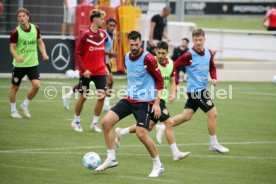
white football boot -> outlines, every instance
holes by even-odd
[[[208,148],[212,151],[216,151],[220,153],[226,153],[230,151],[229,149],[219,144],[214,144],[210,145],[210,148]]]
[[[173,160],[176,161],[183,159],[187,157],[192,153],[190,152],[178,152],[178,154],[173,156]]]
[[[154,166],[151,172],[148,177],[158,177],[164,172],[164,168],[162,164],[160,167],[156,166]]]
[[[28,109],[28,106],[26,106],[23,104],[21,104],[20,107],[23,112],[25,117],[30,118],[31,118],[31,116]]]
[[[92,123],[90,127],[92,131],[93,131],[97,133],[101,133],[102,131],[99,127],[98,123]]]
[[[62,97],[63,105],[66,110],[69,110],[70,108],[70,99],[67,99],[65,95],[63,96]]]
[[[117,148],[121,147],[120,146],[121,137],[120,133],[121,129],[119,127],[115,129],[115,135],[116,133],[115,138],[115,143]]]
[[[19,119],[23,117],[19,114],[17,110],[16,111],[12,111],[11,113],[11,117],[17,119]]]
[[[111,160],[107,158],[104,162],[104,163],[99,166],[94,170],[96,171],[100,172],[98,171],[103,171],[109,168],[112,168],[117,166],[118,165],[118,161],[115,159],[116,160]]]
[[[164,136],[165,132],[165,128],[164,124],[158,125],[157,123],[156,128],[156,138],[158,143],[161,144],[162,142],[162,137]]]
[[[71,124],[71,127],[77,132],[83,132],[83,130],[81,126],[80,122],[73,121]]]

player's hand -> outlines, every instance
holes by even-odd
[[[150,39],[149,44],[151,44],[149,45],[153,47],[154,45],[155,47],[154,40],[152,39]]]
[[[18,63],[22,63],[24,61],[24,57],[22,56],[19,56],[15,57],[15,59]]]
[[[112,52],[110,57],[115,57],[113,58],[117,57],[117,53],[116,52]]]
[[[91,78],[89,77],[93,74],[88,70],[86,70],[83,74],[84,77],[89,78]]]
[[[49,56],[47,54],[43,54],[42,57],[43,62],[44,61],[49,60]]]
[[[169,103],[173,103],[175,100],[175,94],[170,94],[169,97]]]
[[[110,73],[107,67],[106,68],[106,75],[109,75]]]
[[[216,86],[216,85],[218,81],[216,79],[212,79],[211,82],[212,85]]]
[[[159,118],[161,114],[161,112],[160,105],[156,103],[154,103],[152,107],[152,113],[154,113],[154,118],[159,119]]]

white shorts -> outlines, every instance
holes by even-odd
[[[66,23],[72,24],[75,23],[75,15],[76,7],[69,7],[67,10],[65,6],[64,5],[64,17],[63,22]]]

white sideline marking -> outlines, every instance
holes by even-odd
[[[188,157],[208,158],[213,158],[232,159],[251,159],[256,160],[254,159],[267,160],[276,160],[276,157],[264,157],[248,156],[250,157],[242,156],[232,156],[227,154],[217,155],[198,155],[192,154]],[[6,152],[0,152],[0,154],[42,154],[40,155],[44,154],[48,155],[52,154],[61,155],[83,155],[87,152],[40,152],[32,151],[20,152],[12,151],[8,151]],[[136,156],[134,157],[141,156],[149,157],[149,154],[135,154],[121,153],[119,154],[115,154],[118,156]],[[171,157],[171,154],[160,154],[161,157]],[[97,154],[101,155],[105,155],[107,153],[103,152],[100,152]]]
[[[40,83],[45,84],[50,84],[63,85],[71,85],[70,83],[62,82],[49,82],[43,81]],[[72,86],[73,86],[74,85],[72,85]]]
[[[54,169],[39,168],[29,167],[20,166],[12,165],[0,164],[0,167],[7,167],[16,168],[25,169],[38,170],[49,171],[53,171]]]
[[[276,94],[274,93],[260,93],[246,92],[247,93],[243,92],[245,93],[241,92],[235,92],[232,94],[236,94],[249,95],[253,95],[268,96],[276,96]]]
[[[9,150],[0,150],[0,153],[11,152],[16,152],[33,151],[40,151],[59,150],[63,150],[82,149],[92,149],[96,148],[100,149],[100,148],[104,149],[107,147],[104,145],[100,146],[92,146],[76,147],[72,147],[54,148],[41,148],[27,149]],[[258,141],[254,142],[248,141],[250,142],[223,142],[220,144],[231,145],[243,145],[260,144],[276,144],[276,141]],[[176,144],[179,146],[196,146],[205,145],[209,145],[209,143],[191,143],[189,144]],[[139,147],[144,147],[144,145],[140,144],[138,145],[124,145],[120,146],[120,148],[124,148]],[[160,144],[162,145],[158,145],[158,147],[166,147],[169,145],[165,144]]]
[[[150,178],[140,177],[128,176],[122,175],[117,176],[120,178],[125,178],[139,180],[148,180],[161,182],[172,183],[178,183],[180,182],[176,182],[171,180],[165,180],[154,178]]]

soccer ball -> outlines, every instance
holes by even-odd
[[[274,75],[272,79],[272,82],[276,84],[276,75]]]
[[[87,168],[93,170],[97,168],[101,163],[101,161],[100,157],[97,153],[93,152],[89,152],[85,154],[83,158],[83,165]]]

